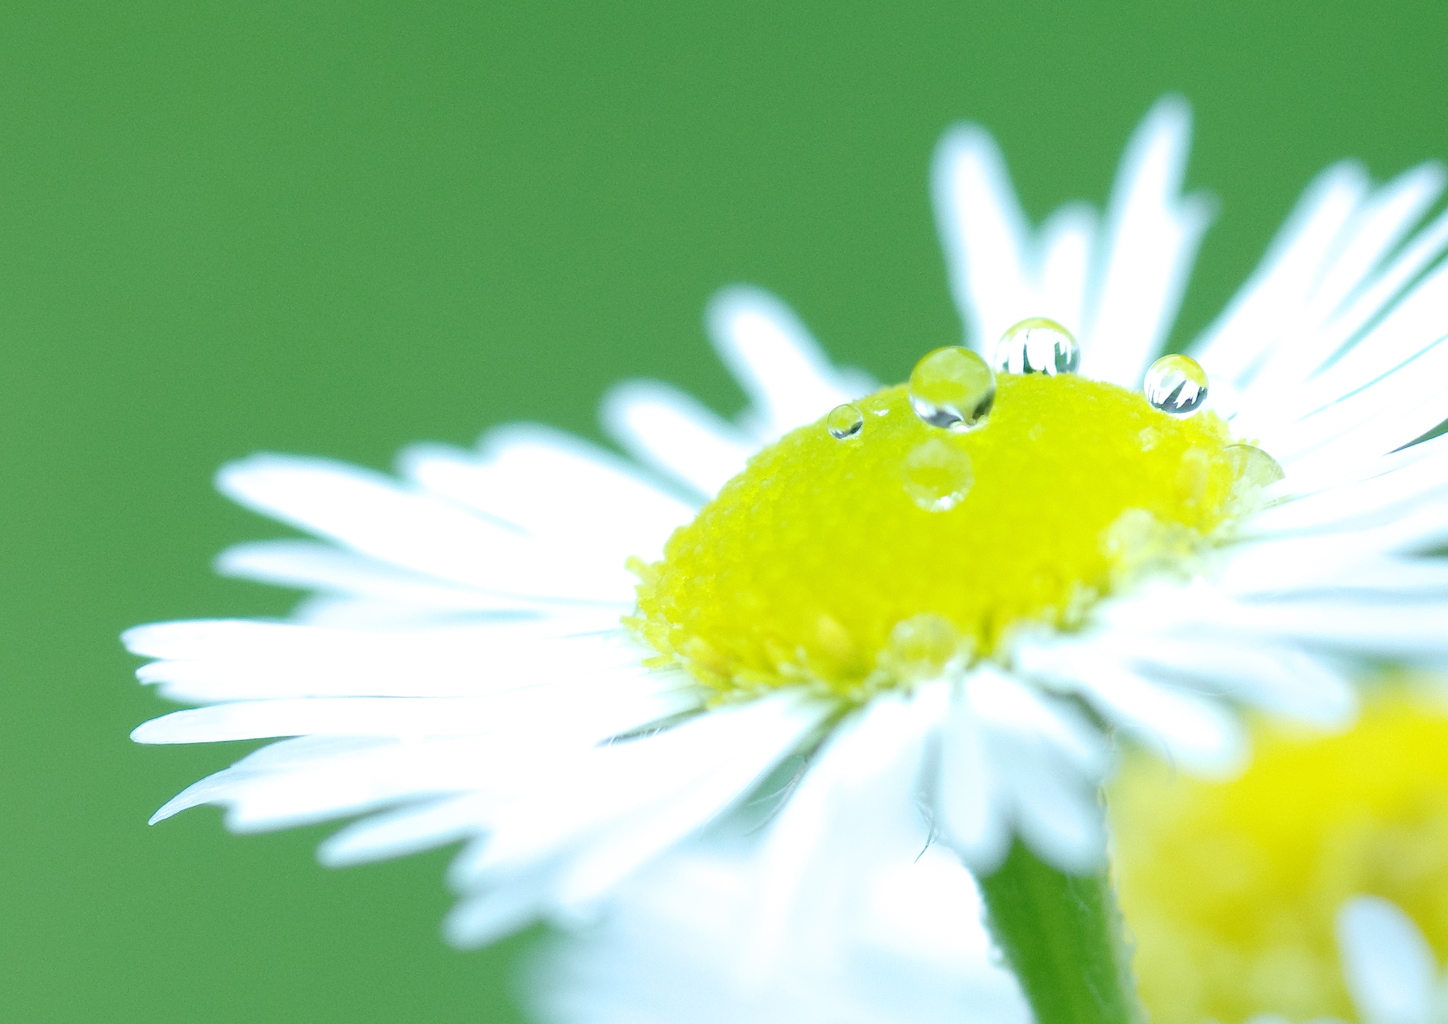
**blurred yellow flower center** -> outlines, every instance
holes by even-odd
[[[1093,601],[1143,570],[1191,571],[1209,535],[1229,518],[1240,495],[1233,485],[1254,475],[1220,419],[1209,413],[1179,419],[1154,409],[1139,393],[1074,375],[1004,374],[987,416],[946,429],[923,421],[902,384],[875,393],[850,407],[791,433],[762,451],[668,542],[662,562],[631,565],[640,578],[637,614],[627,621],[659,654],[659,663],[681,664],[722,696],[749,695],[771,687],[804,683],[848,700],[940,673],[947,665],[998,652],[1013,627],[1031,621],[1069,629]]]
[[[1236,1024],[1259,1012],[1274,1012],[1299,1021],[1327,1015],[1355,1018],[1343,985],[1333,929],[1333,917],[1345,899],[1358,894],[1380,895],[1400,905],[1419,925],[1441,958],[1448,950],[1448,716],[1439,705],[1401,693],[1369,707],[1355,730],[1327,738],[1261,730],[1250,769],[1234,782],[1212,784],[1175,775],[1167,766],[1143,756],[1130,757],[1110,795],[1117,879],[1123,912],[1136,944],[1135,967],[1153,1024],[1199,1024],[1207,1019]]]

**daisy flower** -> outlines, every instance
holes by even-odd
[[[536,425],[495,429],[472,452],[431,445],[404,451],[396,478],[319,459],[261,455],[224,468],[218,485],[235,500],[320,538],[248,544],[222,555],[222,571],[316,591],[291,622],[205,621],[141,626],[126,637],[164,697],[200,705],[141,725],[136,740],[164,744],[280,738],[174,798],[156,818],[202,803],[222,804],[237,831],[360,816],[321,847],[324,862],[343,865],[463,840],[451,877],[464,898],[448,922],[455,942],[484,942],[538,918],[577,922],[634,871],[737,807],[793,756],[803,759],[796,786],[761,836],[767,913],[759,928],[779,949],[819,863],[854,845],[870,846],[889,808],[920,805],[934,835],[978,871],[993,925],[1043,1022],[1050,963],[1086,961],[1071,999],[1125,990],[1103,867],[1103,824],[1096,794],[1117,731],[1189,768],[1225,772],[1242,762],[1244,705],[1327,725],[1349,720],[1356,702],[1346,674],[1354,659],[1440,660],[1448,571],[1420,554],[1448,536],[1448,440],[1411,444],[1439,422],[1448,218],[1414,230],[1444,184],[1435,164],[1376,187],[1355,164],[1332,166],[1308,189],[1258,271],[1191,353],[1159,361],[1211,204],[1181,191],[1190,122],[1184,102],[1168,97],[1151,110],[1127,147],[1105,215],[1071,204],[1034,229],[1021,212],[995,144],[978,126],[949,131],[934,160],[935,198],[951,281],[971,345],[928,354],[906,386],[877,388],[857,372],[835,369],[785,305],[754,289],[726,291],[709,310],[711,337],[752,401],[733,423],[662,383],[628,383],[608,396],[603,421],[633,462]]]
[[[1392,679],[1376,682],[1353,729],[1315,736],[1280,725],[1256,727],[1252,765],[1228,782],[1190,779],[1136,753],[1127,757],[1109,790],[1114,872],[1123,913],[1136,941],[1134,964],[1144,1004],[1160,1024],[1198,1024],[1206,1019],[1233,1023],[1264,1015],[1297,1022],[1331,1017],[1369,1022],[1426,1020],[1386,1010],[1395,991],[1400,1005],[1422,1004],[1436,970],[1430,948],[1448,952],[1448,715],[1441,681]]]

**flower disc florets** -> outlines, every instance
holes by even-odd
[[[905,386],[888,387],[856,403],[865,420],[860,431],[840,440],[821,422],[797,429],[755,455],[693,521],[673,534],[660,562],[632,566],[641,578],[633,629],[669,663],[678,663],[725,698],[801,683],[849,700],[928,677],[1002,651],[1012,628],[1029,622],[1070,629],[1090,604],[1141,571],[1163,566],[1183,570],[1234,511],[1245,466],[1222,421],[1211,412],[1180,419],[1154,409],[1140,394],[1083,376],[1001,375],[993,411],[977,428],[959,433],[929,425],[913,412]]]

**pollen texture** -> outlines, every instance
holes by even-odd
[[[1439,703],[1401,691],[1368,707],[1353,731],[1327,737],[1258,730],[1251,767],[1231,783],[1209,783],[1187,778],[1146,757],[1130,756],[1110,794],[1115,869],[1123,913],[1136,941],[1135,969],[1151,1019],[1162,1024],[1199,1024],[1203,1020],[1240,1021],[1268,1011],[1295,1020],[1356,1017],[1342,984],[1333,920],[1343,901],[1360,893],[1384,897],[1398,904],[1419,925],[1441,961],[1448,952],[1448,715]]]
[[[1185,564],[1232,512],[1240,467],[1226,447],[1231,440],[1223,422],[1211,413],[1178,419],[1152,408],[1140,394],[1081,376],[1001,375],[993,410],[979,425],[962,433],[930,425],[913,412],[905,386],[887,388],[855,403],[864,418],[859,432],[840,440],[821,421],[796,430],[754,456],[690,524],[674,532],[659,563],[632,565],[640,577],[637,612],[628,622],[665,662],[681,664],[723,696],[748,695],[770,687],[805,684],[851,700],[999,650],[1013,626],[1031,621],[1069,628],[1092,601],[1141,571]]]

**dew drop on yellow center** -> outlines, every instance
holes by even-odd
[[[750,694],[775,686],[806,684],[848,699],[906,682],[948,661],[996,652],[1012,627],[1029,621],[1069,627],[1085,607],[1144,565],[1185,562],[1228,517],[1243,464],[1221,420],[1209,412],[1181,419],[1158,411],[1138,393],[1075,375],[1002,374],[990,415],[964,433],[931,426],[912,411],[905,385],[887,388],[854,403],[864,422],[845,438],[825,420],[795,430],[761,452],[668,542],[661,562],[632,565],[640,577],[637,612],[628,622],[665,662],[681,664],[723,696]],[[919,637],[930,637],[925,662],[909,653],[921,647]]]

